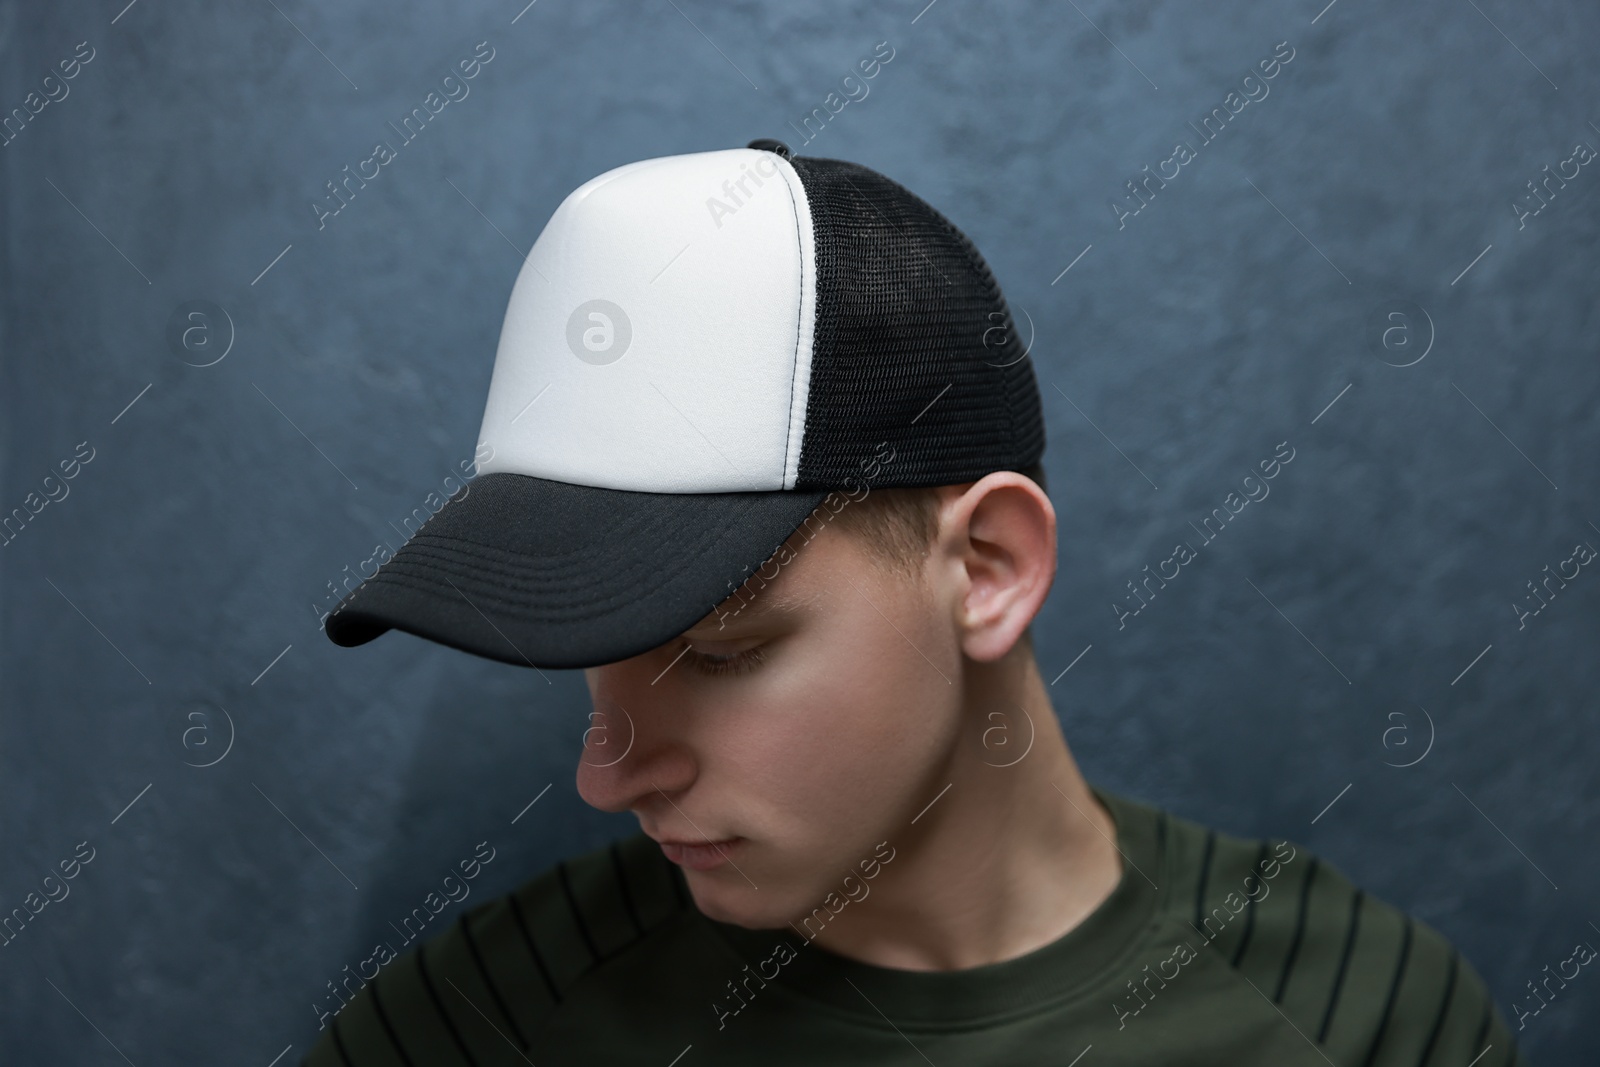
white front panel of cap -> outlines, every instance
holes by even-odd
[[[600,175],[571,192],[548,221],[519,272],[505,317],[478,441],[494,449],[479,473],[509,472],[598,487],[669,493],[791,489],[797,468],[808,386],[815,283],[811,220],[799,178],[784,158],[763,150],[734,149],[642,160]]]

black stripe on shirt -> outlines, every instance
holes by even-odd
[[[642,936],[644,932],[628,883],[618,843],[614,840],[610,846],[609,851],[620,894],[631,922],[638,936]]]
[[[429,998],[455,1044],[470,1067],[476,1067],[476,1063],[453,1020],[445,1008],[436,986],[429,971],[426,960],[427,943],[422,943],[416,953],[417,967]]]
[[[602,962],[603,958],[596,945],[582,916],[570,883],[568,868],[566,861],[557,863],[557,870],[562,891],[573,917],[576,928],[592,959],[596,963]]]
[[[562,998],[532,938],[516,893],[512,893],[508,897],[514,919],[526,946],[555,1004],[560,1005]]]
[[[1198,928],[1203,928],[1205,912],[1204,903],[1206,889],[1210,871],[1216,834],[1215,829],[1208,829],[1200,866],[1200,876],[1196,896],[1194,925]]]
[[[1250,898],[1245,926],[1239,942],[1230,959],[1230,963],[1236,969],[1251,939],[1257,909],[1260,901]],[[1262,839],[1254,864],[1251,869],[1261,883],[1261,878],[1257,870],[1268,853],[1269,843]],[[1248,889],[1245,895],[1248,899]]]
[[[1273,998],[1274,1005],[1281,1003],[1291,971],[1303,938],[1310,889],[1319,865],[1319,858],[1312,856],[1301,890],[1295,931]]]
[[[499,1012],[508,1023],[517,1040],[520,1049],[526,1051],[528,1044],[517,1023],[485,964],[468,921],[468,913],[463,912],[457,924],[474,963],[492,997]]]
[[[380,974],[369,983],[372,995],[372,1002],[379,1020],[385,1032],[398,1052],[403,1063],[408,1067],[416,1067],[405,1048],[401,1043],[383,1007],[379,994],[379,989],[382,979],[385,975]]]
[[[1365,895],[1364,890],[1358,889],[1353,894],[1348,928],[1339,966],[1336,973],[1333,986],[1317,1039],[1318,1045],[1325,1041],[1339,996],[1359,926],[1360,909]]]
[[[1426,1044],[1418,1061],[1419,1067],[1425,1067],[1440,1034],[1443,1022],[1453,1001],[1458,967],[1459,953],[1452,946],[1445,988],[1438,1013]]]
[[[330,1026],[332,1033],[333,1044],[341,1063],[348,1067],[354,1067],[346,1049],[341,1035],[338,1028],[338,1018],[336,1014],[332,1020]]]
[[[1407,914],[1404,925],[1401,947],[1398,962],[1391,983],[1387,999],[1374,1037],[1363,1067],[1370,1067],[1384,1036],[1407,963],[1413,935],[1413,919]]]

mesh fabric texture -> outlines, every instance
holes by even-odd
[[[810,390],[796,489],[831,488],[862,478],[861,466],[886,441],[895,455],[870,482],[876,486],[921,486],[970,482],[996,470],[1021,470],[1041,460],[1046,443],[1038,384],[997,282],[972,242],[935,209],[897,183],[868,168],[839,159],[790,158],[806,192],[814,227],[817,293]]]

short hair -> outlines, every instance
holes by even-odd
[[[861,500],[852,500],[838,512],[838,518],[845,527],[858,536],[880,562],[911,577],[920,576],[922,562],[937,532],[938,510],[938,486],[890,487],[871,489]],[[1047,493],[1046,479],[1041,462],[1016,472],[1033,481]]]
[[[937,532],[939,499],[936,485],[921,487],[888,487],[871,489],[866,496],[849,502],[838,513],[835,520],[868,549],[871,556],[887,570],[914,580],[922,579],[924,563]],[[1016,471],[1037,484],[1042,491],[1048,492],[1043,466],[1041,462]],[[1032,652],[1031,622],[1019,640]]]

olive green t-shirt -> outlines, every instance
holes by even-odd
[[[1436,930],[1353,886],[1338,870],[1292,842],[1240,839],[1093,786],[1115,820],[1124,869],[1113,893],[1078,926],[1049,944],[1009,961],[956,971],[909,971],[870,965],[833,954],[809,940],[818,927],[751,930],[710,920],[695,908],[681,873],[642,832],[559,864],[515,891],[466,910],[454,926],[388,963],[325,1023],[307,1067],[648,1064],[660,1067],[827,1065],[1028,1065],[1271,1065],[1275,1067],[1527,1067],[1474,968]],[[818,921],[851,902],[833,896]]]

